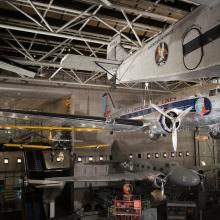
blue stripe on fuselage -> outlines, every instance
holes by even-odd
[[[187,108],[192,106],[193,107],[191,111],[191,112],[195,112],[195,103],[198,98],[193,98],[191,99],[181,100],[164,104],[158,106],[161,108],[166,110],[170,109],[175,108],[179,109],[184,110]],[[156,111],[154,108],[150,107],[149,108],[145,108],[140,110],[128,113],[120,116],[120,118],[123,118],[128,119],[136,117],[141,116],[147,115]]]

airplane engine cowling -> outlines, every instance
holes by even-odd
[[[161,115],[160,122],[162,127],[166,132],[171,133],[172,131],[172,125],[173,127],[171,119],[168,118],[163,115]],[[177,118],[179,114],[179,112],[175,109],[170,109],[172,110],[168,110],[166,113],[173,118]],[[180,126],[180,121],[177,121],[176,126],[177,130]]]
[[[149,174],[147,180],[151,182],[153,185],[153,187],[160,188],[161,188],[162,182],[162,181],[164,182],[165,175],[163,173],[159,172],[153,172]]]
[[[163,174],[158,174],[154,180],[153,185],[153,186],[157,188],[161,188],[162,182],[163,180],[164,182],[165,175]]]

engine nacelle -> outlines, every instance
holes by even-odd
[[[162,184],[162,181],[165,185],[165,179],[164,181],[165,176],[164,174],[160,172],[152,171],[152,172],[148,174],[147,180],[153,184],[153,187],[160,188],[161,188]]]
[[[155,178],[153,184],[153,186],[157,188],[161,188],[162,182],[166,183],[164,182],[165,180],[164,181],[165,175],[163,174],[158,174]]]
[[[220,127],[218,126],[214,126],[213,128],[212,126],[210,133],[209,133],[212,138],[215,139],[220,139]]]
[[[163,115],[161,115],[160,120],[159,120],[161,125],[163,129],[164,130],[168,133],[171,133],[172,131],[172,127],[173,125],[171,119],[168,118]],[[167,114],[173,118],[177,118],[180,113],[181,113],[181,111],[177,109],[172,109],[165,112],[167,113]],[[180,126],[180,121],[177,121],[176,126],[177,130]]]

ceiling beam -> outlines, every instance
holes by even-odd
[[[4,81],[4,84],[7,85],[7,83],[19,83],[20,86],[23,83],[27,84],[27,83],[35,85],[50,86],[56,86],[60,88],[60,85],[64,85],[61,87],[65,87],[66,89],[71,88],[88,88],[107,89],[105,88],[111,89],[111,85],[95,84],[82,84],[75,82],[52,80],[31,79],[28,78],[24,79],[23,79],[16,77],[0,77],[0,81]],[[116,90],[129,91],[143,92],[144,90],[144,88],[136,88],[128,87],[118,86],[117,85]],[[168,92],[163,90],[155,89],[150,89],[150,91],[155,93],[162,94],[167,94]]]
[[[65,12],[65,14],[68,13],[68,15],[73,16],[78,15],[82,13],[82,11],[75,9],[64,7],[58,6],[53,4],[50,8],[50,11],[56,13],[61,13]],[[151,30],[155,32],[156,30],[157,32],[161,30],[161,28],[153,26],[154,25],[143,24],[139,23],[135,23],[134,26],[135,28],[139,28],[143,29],[144,28],[150,31]],[[108,20],[108,22],[112,22],[110,21],[126,24],[126,21],[111,16],[111,17],[104,15],[98,14],[99,17],[105,20]],[[17,0],[15,3],[15,4],[20,5],[27,7],[29,7],[26,0]],[[35,5],[40,7],[43,11],[48,5],[45,3],[37,2],[33,1]],[[140,11],[136,9],[136,13],[131,13],[137,15],[142,15],[142,17],[144,17],[149,18],[149,14],[142,14],[138,12]],[[84,14],[87,17],[91,17],[94,21],[93,14],[93,13],[88,12]],[[164,22],[166,21],[165,17],[161,15],[160,16],[162,19],[158,21]],[[176,23],[176,21],[179,19],[174,19]],[[154,13],[150,13],[153,14],[154,16]],[[151,17],[152,19],[154,18],[152,17]],[[184,14],[183,17],[185,14],[184,12]],[[144,12],[146,12],[145,10]],[[156,20],[158,20],[157,18]],[[99,3],[100,5],[100,2]]]
[[[55,37],[69,39],[79,41],[83,41],[90,42],[98,44],[108,45],[110,43],[107,41],[90,38],[74,36],[68,34],[64,34],[51,32],[40,30],[29,28],[16,26],[5,24],[0,24],[0,28],[8,29],[13,30],[19,31],[23,32],[34,33],[42,35],[50,36]],[[126,45],[122,45],[126,48],[131,48],[131,46]],[[133,49],[138,49],[138,48],[134,46],[134,47],[132,46]]]

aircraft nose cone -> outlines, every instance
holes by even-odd
[[[191,181],[191,185],[189,186],[196,186],[200,184],[200,177],[199,176],[195,171],[191,170],[190,169],[191,172],[190,177]]]
[[[183,186],[197,186],[200,182],[200,178],[198,174],[194,171],[186,168],[185,167],[177,166],[172,168],[172,172],[170,176],[169,175],[169,180],[176,185]]]

